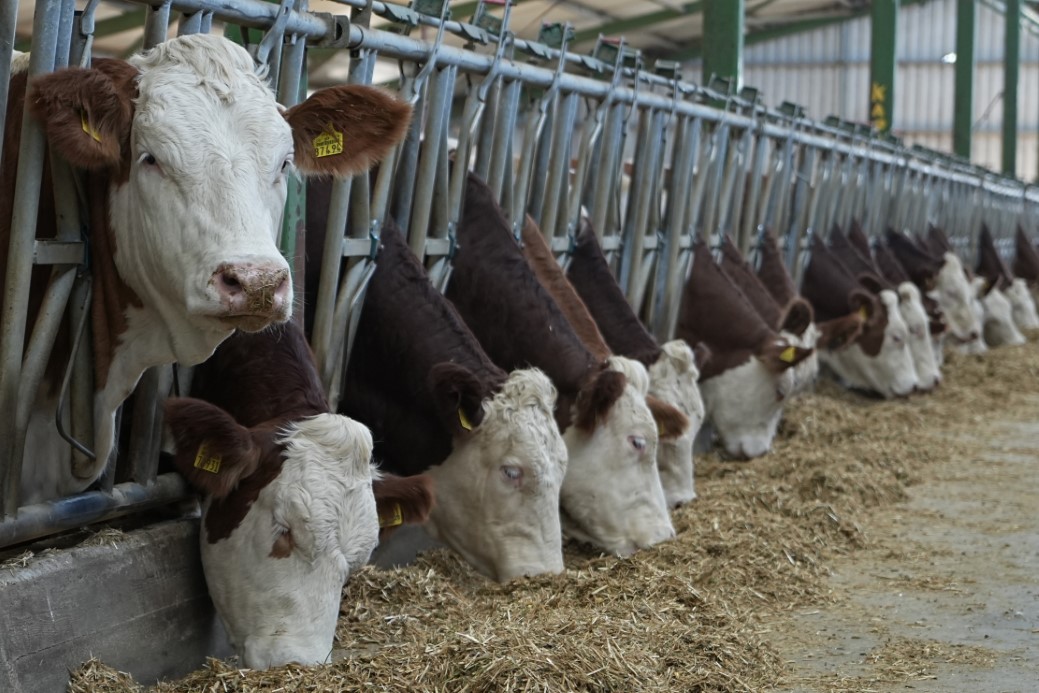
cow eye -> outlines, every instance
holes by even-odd
[[[156,158],[152,153],[145,152],[140,155],[138,159],[138,163],[144,164],[148,166],[157,166],[158,163]]]
[[[645,437],[632,435],[628,437],[628,441],[631,446],[636,452],[641,453],[647,448],[647,442]]]
[[[287,157],[283,162],[281,166],[281,173],[286,173],[290,170],[293,165],[293,161],[292,157]]]
[[[523,471],[520,467],[512,465],[502,465],[500,469],[502,475],[508,484],[518,487],[521,483],[523,478]]]

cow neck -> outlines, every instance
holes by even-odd
[[[1015,236],[1015,257],[1013,267],[1014,274],[1032,284],[1039,282],[1039,252],[1029,239],[1023,228],[1018,226]]]
[[[260,461],[255,472],[239,482],[236,488],[224,498],[211,498],[204,517],[206,543],[213,544],[222,539],[228,538],[244,519],[262,491],[275,480],[280,473],[284,463],[284,445],[277,442],[284,422],[280,420],[263,424],[253,428],[252,439],[260,445]]]
[[[192,395],[222,408],[243,426],[250,427],[277,420],[293,420],[329,412],[330,408],[317,373],[312,354],[299,327],[292,322],[281,325],[276,325],[256,333],[237,332],[221,344],[210,359],[196,367],[193,378]]]
[[[931,253],[940,256],[947,252],[954,253],[952,246],[948,238],[943,229],[937,226],[930,225],[928,230],[927,239],[928,248]]]
[[[528,216],[522,230],[523,253],[540,284],[553,298],[585,346],[598,361],[605,361],[612,355],[611,351],[585,304],[573,288],[554,257],[546,240],[532,218]]]
[[[983,225],[979,238],[978,261],[976,268],[976,273],[985,278],[990,285],[998,283],[1001,278],[1009,285],[1011,278],[1010,272],[1005,263],[999,255],[994,243],[993,235],[987,225]]]
[[[853,219],[850,225],[848,236],[848,240],[855,249],[865,258],[871,258],[871,252],[869,240],[857,219]]]
[[[856,278],[861,274],[869,274],[877,277],[885,288],[893,288],[873,264],[871,257],[862,255],[859,251],[851,242],[849,238],[835,228],[829,239],[829,248],[833,254]]]
[[[887,246],[883,244],[878,244],[874,249],[874,254],[875,262],[883,276],[889,281],[897,285],[902,283],[911,281],[909,275],[898,260]]]
[[[811,256],[805,270],[802,286],[802,295],[812,304],[817,320],[823,322],[844,316],[852,311],[848,298],[854,290],[858,288],[858,284],[847,269],[817,236],[812,245]]]
[[[755,274],[729,236],[725,235],[721,248],[721,267],[723,271],[733,283],[741,291],[769,327],[773,329],[779,329],[782,318],[781,309],[775,300]]]
[[[572,401],[583,386],[606,366],[583,343],[554,300],[537,281],[513,236],[510,227],[488,186],[470,173],[468,178],[464,209],[458,232],[458,250],[454,260],[454,269],[446,293],[487,353],[500,367],[511,370],[533,366],[544,370],[561,395],[557,404],[557,420],[560,411],[568,411],[567,401]]]
[[[908,274],[913,282],[923,288],[927,288],[928,283],[935,277],[942,265],[942,261],[935,258],[928,252],[920,248],[904,235],[888,228],[885,237],[887,246]]]
[[[694,257],[691,275],[683,289],[676,334],[691,345],[704,341],[711,350],[711,357],[705,365],[700,379],[706,380],[748,360],[764,344],[776,336],[739,290],[714,262],[706,245],[701,239],[693,247]]]
[[[778,305],[785,306],[798,296],[798,291],[785,265],[779,247],[777,237],[769,230],[765,231],[760,248],[760,263],[757,273],[759,279],[772,296]]]
[[[637,360],[649,367],[659,360],[662,350],[655,339],[646,329],[635,313],[613,275],[593,229],[589,224],[582,224],[583,228],[577,239],[567,271],[567,277],[593,317],[607,343],[614,353]]]

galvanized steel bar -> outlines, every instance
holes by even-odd
[[[146,12],[145,27],[143,42],[143,48],[149,49],[166,40],[169,30],[171,6],[171,2],[168,0],[160,3],[149,5]]]

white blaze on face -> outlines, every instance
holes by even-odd
[[[1011,305],[1013,321],[1019,330],[1028,330],[1039,329],[1039,318],[1034,300],[1024,279],[1015,278],[1010,285],[1004,292]]]
[[[853,371],[858,373],[865,382],[855,386],[864,387],[886,398],[909,395],[915,390],[919,382],[909,344],[909,331],[901,315],[898,296],[892,290],[882,290],[879,295],[887,314],[887,323],[880,352],[875,356],[867,355],[858,343],[853,344],[842,352],[845,365],[849,362]]]
[[[625,556],[671,538],[674,534],[657,466],[658,433],[655,422],[645,402],[649,384],[648,374],[642,363],[614,355],[610,360],[610,367],[625,374],[628,381],[623,393],[596,428],[590,434],[571,426],[564,435],[569,457],[568,465],[561,492],[563,530],[568,536],[593,544],[613,554]]]
[[[255,71],[249,53],[218,36],[196,35],[165,43],[129,61],[141,71],[132,130],[129,179],[111,191],[111,216],[116,248],[115,261],[122,278],[147,304],[162,314],[178,360],[191,362],[197,348],[186,340],[212,342],[212,332],[228,332],[236,327],[253,330],[290,317],[292,304],[291,282],[284,283],[289,267],[276,246],[286,194],[286,173],[292,168],[293,135],[270,89]],[[260,285],[267,288],[245,298],[242,290]]]
[[[748,362],[726,371],[701,383],[700,388],[703,395],[708,415],[727,453],[737,459],[750,459],[766,454],[769,450],[782,414],[782,403],[793,387],[793,377],[790,369],[779,375],[773,374],[757,357],[751,357]]]
[[[944,256],[944,264],[935,279],[935,287],[930,293],[931,298],[937,301],[948,326],[947,333],[953,344],[960,348],[964,347],[976,351],[984,351],[984,344],[981,340],[982,330],[982,321],[976,314],[973,307],[975,294],[967,278],[962,265],[957,256],[947,252]]]
[[[260,492],[239,526],[228,537],[209,544],[204,530],[201,539],[201,554],[209,591],[244,666],[259,669],[290,663],[312,664],[327,663],[332,647],[343,585],[351,572],[366,563],[378,540],[378,516],[371,484],[371,434],[365,426],[342,415],[320,414],[288,426],[281,440],[285,447],[284,462],[278,475]]]
[[[566,449],[553,415],[556,392],[548,377],[536,369],[514,370],[500,391],[490,400],[484,402],[484,419],[465,440],[456,439],[450,457],[427,472],[435,481],[437,500],[427,526],[434,537],[450,546],[482,573],[501,582],[520,576],[563,571],[561,527],[559,513],[560,491],[567,465]]]
[[[1002,290],[994,288],[979,299],[984,311],[984,339],[989,346],[1016,345],[1024,344],[1026,340],[1015,324],[1012,313],[1012,305]]]
[[[923,306],[920,291],[912,282],[904,282],[898,286],[899,301],[898,308],[908,331],[908,343],[919,382],[918,387],[922,390],[929,391],[939,384],[941,378],[932,343],[929,327],[930,322]]]
[[[687,343],[682,340],[673,340],[662,345],[662,355],[649,369],[649,394],[676,407],[688,417],[690,424],[688,429],[681,437],[658,441],[657,464],[661,482],[668,508],[696,499],[694,476],[693,444],[704,418],[704,406],[697,382],[700,374],[695,364],[695,356]]]

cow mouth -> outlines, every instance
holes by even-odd
[[[289,316],[280,311],[275,312],[222,314],[214,317],[222,323],[230,327],[247,332],[258,332],[273,324],[283,323]]]

